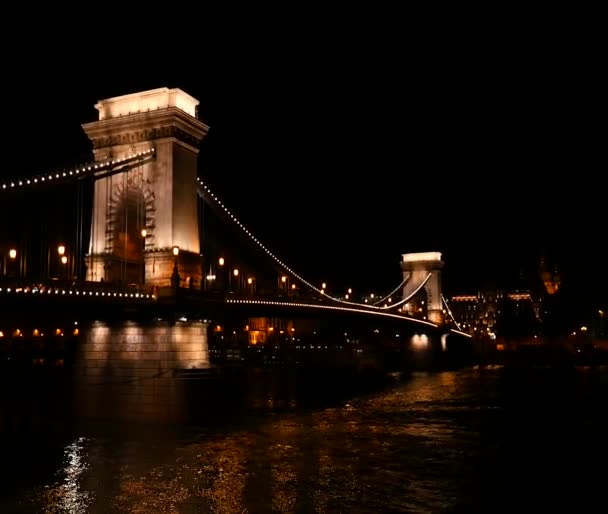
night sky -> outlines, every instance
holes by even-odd
[[[534,276],[541,255],[559,265],[565,279],[586,294],[606,292],[606,207],[603,114],[600,110],[600,68],[590,47],[564,39],[526,38],[518,31],[493,37],[491,28],[479,33],[453,31],[439,39],[432,31],[415,38],[408,32],[411,22],[397,30],[377,24],[372,34],[346,22],[339,27],[329,24],[289,26],[272,32],[251,29],[238,41],[201,37],[196,44],[169,37],[168,44],[183,54],[173,63],[159,41],[150,41],[137,32],[114,45],[91,47],[85,37],[79,50],[73,42],[41,44],[5,59],[2,85],[5,164],[0,171],[1,178],[24,176],[90,160],[90,147],[80,125],[96,119],[95,103],[100,99],[164,86],[181,88],[200,100],[199,116],[211,129],[200,153],[200,174],[250,229],[287,263],[309,280],[365,289],[387,290],[400,280],[399,260],[402,253],[431,250],[444,252],[446,285],[453,290],[473,290],[488,281],[511,282],[519,276]]]

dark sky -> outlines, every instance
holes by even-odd
[[[190,42],[172,33],[165,43],[132,27],[121,37],[105,34],[92,46],[93,34],[55,42],[52,31],[31,48],[5,58],[2,86],[5,164],[0,176],[24,175],[89,160],[90,149],[79,124],[96,119],[96,100],[163,86],[182,88],[200,100],[200,116],[211,128],[201,154],[201,174],[224,200],[276,254],[310,280],[383,289],[398,283],[400,253],[433,250],[444,252],[446,283],[455,288],[474,288],[485,280],[516,276],[524,269],[531,271],[543,253],[563,267],[567,277],[580,284],[594,265],[605,275],[606,252],[605,161],[605,86],[591,33],[580,39],[559,28],[546,33],[523,27],[453,27],[448,32],[427,22],[428,31],[415,31],[415,20],[404,23],[377,16],[364,26],[365,12],[356,20],[294,24],[210,33],[211,21],[183,27],[201,34]],[[596,291],[607,286],[603,275],[584,285]]]

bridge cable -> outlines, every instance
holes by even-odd
[[[331,300],[341,304],[359,306],[374,310],[386,310],[393,309],[409,301],[428,281],[433,273],[429,273],[417,288],[407,297],[392,305],[383,307],[378,307],[376,303],[372,305],[356,302],[346,301],[329,295],[315,286],[293,270],[281,260],[272,252],[252,233],[236,217],[224,204],[217,195],[213,194],[208,186],[201,179],[197,177],[197,181],[198,185],[197,190],[198,195],[204,200],[210,198],[221,207],[230,220],[234,223],[255,243],[270,257],[278,264],[296,278],[316,292]],[[392,293],[385,297],[390,296],[406,283],[409,278],[409,274]]]
[[[0,191],[14,190],[22,187],[55,181],[62,179],[79,178],[89,175],[93,175],[97,178],[101,178],[106,175],[100,175],[101,172],[107,172],[112,173],[115,168],[119,165],[123,167],[131,163],[140,161],[148,157],[154,157],[156,149],[153,147],[144,151],[128,155],[122,158],[113,160],[109,159],[101,162],[95,161],[88,163],[79,165],[72,169],[67,171],[39,174],[25,178],[17,179],[0,184]]]
[[[445,307],[450,318],[454,323],[458,329],[458,330],[462,331],[462,329],[459,324],[454,317],[445,297],[441,294],[442,301]]]
[[[389,293],[382,298],[371,304],[374,305],[379,305],[379,304],[384,302],[404,286],[409,279],[411,275],[411,273],[410,273],[402,280],[400,284]]]
[[[406,303],[418,293],[426,284],[431,277],[433,272],[429,272],[425,278],[416,288],[410,295],[405,298],[403,298],[399,301],[389,306],[382,307],[381,309],[389,309],[394,308]]]
[[[223,209],[224,212],[232,222],[236,224],[243,232],[273,260],[294,277],[311,289],[326,298],[335,302],[348,305],[355,305],[365,307],[374,310],[382,309],[372,305],[346,301],[329,295],[324,291],[318,288],[311,283],[292,269],[280,259],[272,252],[242,223],[238,219],[225,205],[216,194],[213,193],[209,187],[205,184],[203,180],[197,177],[197,194],[204,200],[210,199]]]

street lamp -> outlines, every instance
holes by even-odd
[[[9,270],[9,264],[6,259],[6,254],[4,254],[4,256],[2,264],[2,273],[7,276],[10,275]],[[13,248],[10,248],[8,254],[8,256],[12,262],[15,260],[17,256],[17,250]]]
[[[234,269],[231,276],[229,273],[229,282],[230,280],[229,287],[230,291],[232,291],[232,277],[234,277],[234,281],[236,282],[236,289],[239,290],[239,283],[238,279],[239,275],[239,269]]]
[[[142,286],[145,286],[145,253],[146,243],[147,231],[144,227],[141,231],[142,243],[142,263],[141,280]]]
[[[55,267],[56,273],[56,278],[60,279],[63,278],[64,270],[61,266],[51,265],[51,250],[49,247],[48,252],[48,267],[49,279],[51,276],[51,269]],[[67,264],[66,248],[65,244],[59,244],[57,247],[57,253],[59,257],[59,263],[63,265]],[[66,261],[64,264],[64,257]]]
[[[174,263],[172,275],[171,280],[172,287],[176,290],[178,289],[181,281],[178,270],[178,256],[180,251],[178,246],[174,246],[172,250],[174,257]]]
[[[213,283],[216,279],[217,278],[215,274],[214,274],[211,266],[210,265],[209,270],[209,271],[205,278],[207,282],[207,285],[206,289],[209,290],[213,290]]]
[[[61,276],[62,274],[64,279],[67,278],[67,268],[68,258],[66,255],[62,255],[60,261],[63,266],[64,266],[62,270],[61,271]]]
[[[226,276],[227,271],[224,266],[225,264],[225,260],[223,257],[219,257],[218,262],[219,267],[218,272],[218,276],[217,276],[219,283],[218,288],[221,290],[225,290],[227,285],[226,282],[230,280],[228,279],[227,281]]]

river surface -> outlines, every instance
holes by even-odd
[[[608,510],[605,485],[608,429],[608,369],[582,367],[565,370],[535,368],[516,370],[501,367],[471,368],[454,371],[392,375],[374,383],[260,370],[234,379],[184,379],[179,386],[180,402],[176,395],[152,390],[151,398],[157,409],[148,412],[179,411],[178,423],[150,415],[144,419],[122,411],[120,395],[143,384],[127,384],[122,391],[98,384],[98,390],[78,389],[62,375],[3,377],[0,398],[1,462],[0,513],[309,513],[597,512]],[[82,405],[94,405],[97,415],[83,415]]]

